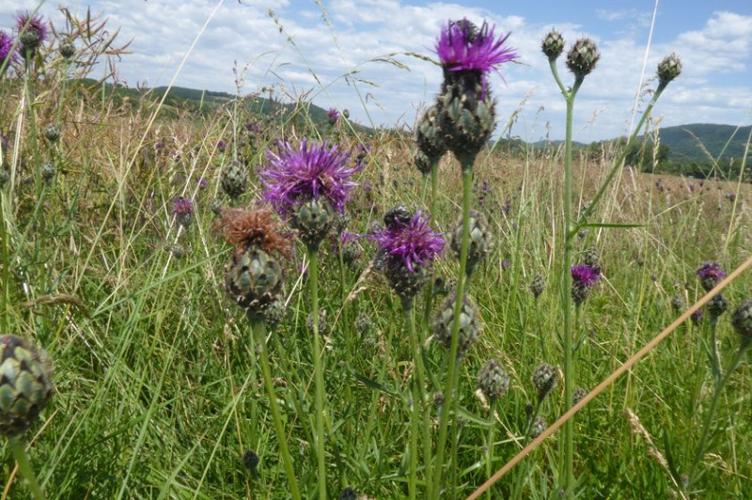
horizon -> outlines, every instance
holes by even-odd
[[[245,70],[243,95],[274,85],[276,96],[298,97],[306,95],[321,108],[349,109],[352,120],[368,126],[411,127],[423,106],[432,100],[441,80],[441,68],[406,54],[410,52],[434,58],[433,44],[441,26],[447,19],[465,17],[477,22],[485,19],[497,26],[497,32],[512,32],[508,42],[520,53],[520,64],[508,64],[490,81],[498,104],[496,135],[505,135],[505,124],[515,116],[511,135],[533,142],[543,139],[559,140],[563,137],[564,105],[539,47],[543,35],[553,26],[563,33],[568,47],[580,36],[592,36],[600,48],[602,58],[579,92],[574,137],[582,143],[612,138],[627,134],[640,81],[650,89],[657,61],[672,52],[679,53],[685,67],[682,75],[672,83],[654,112],[657,126],[666,127],[702,123],[745,126],[752,121],[752,73],[747,62],[752,58],[752,16],[742,0],[657,5],[652,43],[643,78],[643,61],[656,3],[652,1],[579,2],[575,7],[548,0],[531,5],[511,4],[502,8],[489,0],[441,2],[385,0],[336,0],[322,3],[323,11],[313,2],[279,0],[195,2],[128,0],[124,2],[78,0],[65,3],[76,15],[91,7],[93,15],[108,19],[109,30],[121,29],[120,42],[132,39],[131,52],[118,62],[119,80],[132,88],[141,83],[153,88],[168,85],[201,27],[211,17],[174,86],[235,93],[233,62]],[[28,2],[12,0],[0,8],[0,29],[8,31],[16,14],[29,8]],[[39,12],[61,27],[61,17],[55,6],[46,2]],[[395,65],[373,59],[389,54],[399,63]],[[560,57],[559,68],[565,83],[571,79]]]

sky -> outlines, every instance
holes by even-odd
[[[321,107],[350,110],[351,119],[367,125],[411,127],[426,105],[432,102],[442,80],[441,68],[412,54],[433,58],[436,37],[446,20],[465,17],[479,24],[484,20],[496,25],[497,32],[511,32],[508,42],[519,54],[519,64],[506,64],[491,80],[499,121],[498,134],[514,116],[510,134],[528,140],[564,137],[564,104],[539,45],[546,32],[554,27],[564,35],[568,48],[578,37],[591,37],[601,50],[601,59],[578,93],[575,111],[575,139],[584,142],[614,137],[628,132],[635,107],[641,111],[646,93],[637,91],[655,87],[655,67],[662,57],[674,52],[681,57],[685,71],[662,95],[654,114],[661,127],[701,122],[746,125],[752,123],[752,0],[659,0],[644,75],[643,67],[656,1],[652,0],[538,0],[534,2],[497,0],[462,0],[441,2],[416,0],[71,0],[45,2],[39,12],[61,26],[60,4],[82,17],[90,7],[92,14],[108,21],[110,32],[120,28],[120,42],[132,41],[129,54],[117,63],[119,80],[127,84],[166,85],[176,76],[176,85],[218,91],[236,92],[235,67],[242,76],[242,94],[250,94],[272,86],[277,97],[288,100],[305,96]],[[3,0],[0,4],[0,29],[10,30],[15,14],[36,6],[33,1]],[[558,68],[566,83],[573,80],[561,57]]]

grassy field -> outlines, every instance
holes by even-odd
[[[343,117],[333,128],[308,119],[302,110],[295,119],[249,116],[241,102],[225,102],[209,113],[177,112],[161,118],[159,106],[147,97],[133,104],[93,90],[73,92],[61,82],[71,74],[64,61],[52,52],[30,77],[8,73],[0,82],[0,129],[9,141],[2,151],[2,170],[10,174],[2,189],[2,331],[34,339],[54,359],[56,392],[50,406],[26,436],[32,463],[49,498],[288,498],[287,485],[258,359],[259,347],[244,316],[224,292],[224,266],[232,254],[216,226],[213,204],[232,205],[220,187],[221,174],[236,150],[251,174],[250,189],[233,205],[249,206],[258,202],[261,186],[256,175],[274,138],[327,137],[353,150],[362,143],[369,151],[341,228],[364,235],[395,205],[426,209],[429,186],[412,164],[413,137],[391,131],[359,132]],[[543,361],[561,370],[561,302],[562,148],[511,156],[481,152],[474,170],[475,207],[487,216],[494,247],[474,276],[469,289],[482,318],[483,334],[461,361],[457,410],[451,428],[444,478],[446,499],[467,496],[530,441],[530,408],[539,399],[530,377]],[[632,228],[587,228],[575,241],[575,262],[596,256],[604,276],[575,317],[577,386],[593,388],[704,293],[694,273],[703,261],[717,260],[730,272],[749,255],[751,190],[747,184],[644,174],[625,167],[591,220],[638,225]],[[751,367],[743,362],[725,388],[699,475],[688,493],[678,484],[691,466],[715,382],[707,363],[713,336],[707,319],[685,323],[647,357],[575,417],[575,488],[581,498],[752,497]],[[400,302],[372,263],[376,251],[370,239],[361,238],[340,254],[333,238],[322,246],[320,278],[324,361],[327,486],[331,499],[347,488],[369,498],[400,498],[408,495],[412,401],[410,391],[415,365]],[[285,266],[285,315],[268,336],[272,373],[296,474],[305,499],[316,495],[314,383],[306,254],[300,243]],[[494,486],[492,498],[556,498],[561,487],[559,441],[553,436]],[[460,213],[462,189],[458,163],[448,154],[439,167],[440,184],[432,223],[443,232],[453,231]],[[574,158],[574,211],[584,208],[605,176],[615,152],[609,152],[600,164]],[[492,409],[476,391],[477,370],[491,357],[499,360],[511,379],[509,390]],[[425,342],[426,393],[440,393],[446,374],[446,349],[429,339]],[[2,444],[3,498],[26,498],[27,492],[8,449]],[[717,346],[726,367],[740,343],[726,312],[717,323]],[[567,409],[561,382],[541,404],[538,415],[549,424]],[[186,228],[176,224],[171,204],[178,195],[194,199],[193,222]],[[750,277],[744,274],[724,291],[730,311],[750,295]],[[447,284],[456,280],[457,262],[448,247],[433,269]],[[545,278],[546,288],[537,300],[529,289],[536,274]],[[495,445],[490,467],[486,463],[486,441],[492,427]],[[419,307],[417,329],[427,338],[431,328]],[[60,127],[58,143],[44,138],[47,125]],[[261,131],[246,132],[242,124],[261,119]],[[431,411],[431,427],[438,428],[439,402]],[[419,461],[418,490],[423,490],[424,462]],[[221,138],[229,144],[223,154],[216,145]]]

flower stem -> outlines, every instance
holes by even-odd
[[[428,220],[431,221],[434,217],[438,187],[438,161],[432,165],[430,174],[431,188],[429,203],[429,207]],[[426,288],[425,297],[424,325],[430,325],[430,317],[433,306],[435,275],[435,273],[432,267],[428,285]]]
[[[463,193],[462,232],[460,258],[460,267],[457,278],[456,295],[454,309],[454,320],[452,326],[450,350],[448,364],[448,373],[444,395],[444,403],[441,410],[438,439],[436,468],[434,472],[434,487],[433,498],[438,498],[441,491],[441,483],[444,452],[446,444],[449,413],[453,406],[454,401],[453,394],[458,376],[458,367],[457,358],[459,342],[460,317],[464,299],[467,276],[467,260],[469,244],[469,232],[470,210],[472,199],[472,159],[462,163]]]
[[[319,500],[327,500],[326,485],[325,443],[324,426],[324,393],[323,364],[319,326],[318,278],[318,248],[308,247],[309,265],[309,288],[311,300],[311,311],[313,322],[313,350],[312,354],[314,365],[315,389],[315,398],[316,452],[318,464],[318,470]]]
[[[493,473],[493,463],[495,431],[495,401],[490,401],[489,424],[490,424],[488,432],[487,441],[486,473],[486,477],[490,477]],[[487,494],[488,500],[493,500],[490,488]]]
[[[290,492],[294,500],[300,500],[301,497],[295,475],[291,457],[287,445],[287,439],[278,405],[269,363],[267,349],[265,330],[264,326],[262,322],[252,322],[251,328],[256,337],[257,346],[259,346],[261,367],[265,386],[279,445],[280,452],[284,466],[286,470]]]
[[[18,466],[21,476],[26,479],[28,486],[31,491],[34,500],[44,500],[45,496],[37,480],[36,476],[30,463],[23,444],[16,436],[9,439],[9,446],[18,464]]]
[[[710,407],[704,419],[702,434],[697,446],[691,466],[686,489],[688,490],[696,475],[696,470],[702,460],[711,433],[712,421],[717,410],[720,399],[720,395],[724,387],[732,374],[743,360],[752,343],[750,340],[742,343],[728,370],[721,379],[717,381],[714,391]]]
[[[564,376],[565,390],[564,398],[567,405],[571,404],[574,388],[572,305],[571,291],[572,283],[570,271],[571,264],[572,234],[573,217],[572,210],[572,137],[574,100],[578,86],[577,82],[573,88],[566,97],[566,131],[565,144],[563,205],[564,209],[564,246],[562,266],[561,295],[561,301],[563,313],[564,345]],[[574,475],[573,470],[574,448],[574,434],[573,419],[569,419],[565,424],[561,445],[565,498],[573,498]]]

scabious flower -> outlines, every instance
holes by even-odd
[[[337,122],[339,118],[339,112],[334,108],[330,108],[327,112],[327,116],[329,124],[333,127]]]
[[[572,296],[576,305],[580,305],[586,299],[590,289],[600,280],[601,276],[600,268],[586,264],[578,264],[571,267],[572,285]]]
[[[21,43],[21,51],[24,56],[28,52],[33,53],[45,42],[48,36],[48,27],[41,16],[34,16],[28,13],[17,15],[16,24],[19,35],[19,39]]]
[[[184,227],[188,227],[192,220],[194,206],[192,200],[182,197],[177,197],[173,202],[172,212],[178,223]]]
[[[14,61],[16,57],[16,53],[12,50],[14,41],[12,37],[5,32],[0,30],[0,68],[5,64],[6,60],[10,63]]]
[[[726,274],[720,264],[714,261],[707,261],[700,266],[696,272],[697,275],[700,280],[703,287],[706,291],[712,290],[722,279],[726,277]]]
[[[427,278],[426,270],[443,250],[445,243],[444,238],[438,233],[432,230],[426,218],[419,212],[412,214],[403,207],[397,207],[387,212],[384,218],[385,227],[373,233],[371,237],[378,245],[380,255],[383,260],[385,274],[392,287],[399,296],[405,299],[412,298],[422,286]]]

